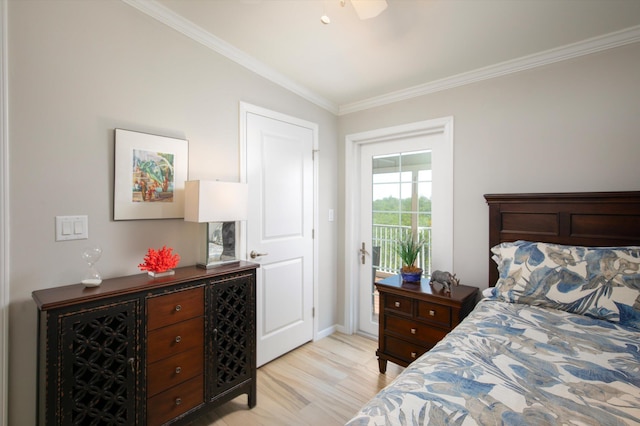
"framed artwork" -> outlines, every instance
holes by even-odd
[[[187,179],[188,161],[188,141],[184,140],[119,129],[115,129],[114,219],[120,220],[184,218],[184,183]]]

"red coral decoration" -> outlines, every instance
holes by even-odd
[[[177,266],[180,260],[180,256],[177,254],[172,254],[173,249],[164,246],[159,250],[157,251],[150,247],[147,254],[144,259],[144,263],[139,264],[138,267],[142,270],[150,271],[156,273],[163,272],[172,269]]]

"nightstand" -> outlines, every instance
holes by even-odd
[[[403,283],[400,274],[383,279],[375,284],[379,294],[379,347],[377,352],[380,373],[386,373],[387,360],[405,367],[422,354],[430,349],[463,320],[476,305],[479,288],[463,285],[453,286],[450,293],[445,293],[442,285],[438,284],[430,285],[428,279],[423,278],[420,283]]]

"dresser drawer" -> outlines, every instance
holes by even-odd
[[[412,307],[413,303],[412,299],[400,296],[398,296],[391,294],[385,295],[385,304],[384,309],[388,311],[403,313],[407,315],[412,315]]]
[[[147,329],[152,330],[192,318],[204,315],[204,287],[199,287],[193,289],[180,291],[173,293],[147,299]]]
[[[147,400],[147,424],[150,426],[160,425],[188,411],[204,402],[204,394],[203,377],[201,375],[184,383],[169,389]]]
[[[195,348],[150,364],[147,369],[147,396],[154,396],[162,391],[203,373],[203,348]]]
[[[420,340],[429,346],[433,346],[443,338],[448,333],[446,331],[432,327],[428,325],[390,315],[385,316],[385,332],[392,332],[408,338]]]
[[[444,326],[450,329],[451,323],[451,308],[447,306],[431,303],[424,301],[418,301],[418,309],[417,318],[423,320],[427,321]]]
[[[388,354],[406,361],[410,363],[418,357],[430,349],[433,345],[426,347],[408,342],[388,336],[385,336],[385,345],[384,352]]]
[[[148,333],[147,352],[147,363],[149,364],[195,347],[203,348],[204,322],[203,316],[158,329]]]

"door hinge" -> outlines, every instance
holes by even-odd
[[[312,310],[312,318],[315,318],[315,307],[313,307]]]
[[[312,229],[312,239],[316,238],[315,237],[315,229]]]
[[[315,157],[316,153],[320,152],[318,151],[320,150],[312,150],[312,160],[315,160]]]

